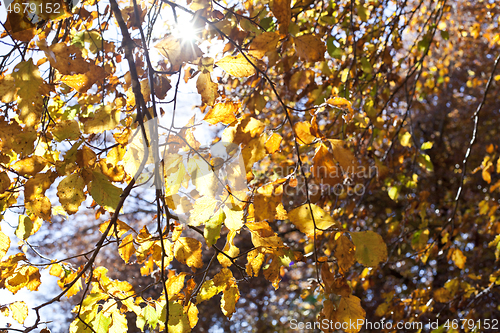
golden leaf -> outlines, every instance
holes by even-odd
[[[231,75],[239,78],[244,77],[252,76],[257,72],[255,68],[258,60],[249,55],[245,57],[241,53],[236,56],[227,56],[216,62],[216,65],[220,67],[225,71]]]
[[[237,285],[234,285],[230,287],[230,288],[223,291],[223,295],[221,299],[221,308],[224,315],[230,319],[232,315],[235,311],[236,302],[240,299],[240,294]]]
[[[174,254],[176,259],[180,262],[189,266],[193,268],[202,268],[203,264],[201,253],[201,243],[197,240],[193,238],[185,237],[181,237],[174,243]]]
[[[78,174],[72,174],[65,177],[59,184],[57,188],[58,189],[57,194],[62,205],[67,213],[70,215],[77,213],[79,207],[86,197],[84,193],[85,182],[82,177]]]
[[[229,101],[217,104],[205,115],[204,120],[213,125],[218,123],[229,124],[236,120],[236,116],[235,116],[238,112],[240,106],[239,103],[236,103]]]
[[[173,275],[169,277],[166,283],[167,290],[169,298],[170,299],[171,299],[178,296],[176,295],[179,294],[184,286],[185,277],[187,274],[186,272],[182,272],[177,275]]]
[[[58,123],[53,127],[52,126],[51,132],[55,139],[60,142],[64,140],[75,140],[79,138],[81,134],[79,124],[76,120],[65,120]]]
[[[316,138],[311,132],[311,124],[308,122],[299,122],[295,124],[294,128],[297,139],[299,144],[303,145],[304,144],[311,144]]]
[[[136,251],[133,240],[133,236],[134,235],[130,234],[124,238],[122,240],[118,250],[120,255],[125,262],[125,263],[129,263],[130,258],[135,252]]]
[[[34,155],[33,156],[26,158],[16,162],[11,168],[21,175],[29,176],[33,176],[44,169],[47,164],[47,160],[40,156]]]
[[[462,252],[460,249],[450,249],[451,254],[451,258],[454,263],[458,268],[463,269],[464,269],[467,257],[466,259],[466,257]]]
[[[331,216],[321,208],[319,206],[312,204],[310,205],[312,209],[312,214],[308,203],[294,209],[287,214],[291,222],[302,232],[306,234],[310,238],[314,237],[315,225],[316,227],[316,234],[322,230],[328,229],[333,226],[337,226],[337,224]],[[314,221],[312,220],[314,215]]]
[[[277,133],[273,133],[269,138],[265,144],[265,146],[267,153],[272,154],[278,150],[279,150],[281,142],[282,142],[282,136]]]
[[[252,242],[255,247],[276,248],[283,247],[283,243],[282,239],[278,236],[276,234],[271,228],[267,222],[250,222],[245,224],[251,232],[251,236]]]
[[[111,130],[115,128],[118,124],[120,120],[120,110],[113,104],[108,104],[104,106],[100,105],[92,117],[84,118],[81,119],[84,126],[84,133],[89,134],[96,133],[100,133],[106,130]]]

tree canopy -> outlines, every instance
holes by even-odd
[[[499,108],[495,92],[500,88],[500,7],[496,1],[398,0],[264,0],[109,1],[5,0],[0,35],[0,287],[13,301],[0,300],[0,330],[30,332],[215,332],[283,332],[313,328],[326,332],[397,331],[408,329],[437,332],[481,332],[499,328],[500,189]],[[51,282],[58,291],[50,296],[36,293]],[[21,299],[19,291],[29,291],[33,299]]]

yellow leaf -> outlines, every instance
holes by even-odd
[[[109,182],[106,176],[99,172],[93,170],[93,179],[89,186],[89,191],[94,200],[101,206],[110,212],[114,212],[119,203],[122,190]]]
[[[311,203],[312,213],[310,209],[309,204],[305,204],[287,213],[290,220],[300,231],[304,233],[309,237],[314,237],[314,223],[315,221],[316,229],[317,227],[316,234],[319,232],[318,228],[323,230],[338,225],[331,216],[321,208]],[[314,215],[314,221],[313,220]]]
[[[466,259],[466,257],[462,252],[460,249],[451,249],[452,253],[451,258],[454,263],[458,268],[463,269],[464,269],[467,257]]]
[[[231,75],[239,78],[251,76],[255,74],[256,72],[255,66],[257,65],[257,60],[249,55],[245,58],[241,53],[236,56],[227,56],[216,62],[216,65],[220,67],[225,71]]]
[[[51,65],[64,75],[79,74],[84,74],[89,72],[90,68],[90,63],[86,62],[82,55],[82,51],[74,45],[68,45],[65,43],[60,43],[54,44],[49,47],[47,47],[43,40],[37,43],[37,44],[45,53]]]
[[[174,254],[176,259],[180,262],[189,266],[193,268],[202,268],[203,264],[201,253],[201,243],[197,240],[193,238],[185,237],[181,237],[174,243]]]
[[[235,116],[238,112],[240,106],[239,103],[234,103],[230,101],[225,102],[217,104],[205,115],[204,120],[213,125],[218,123],[229,124],[236,120],[236,116]]]
[[[10,75],[1,75],[0,78],[0,101],[4,103],[10,103],[14,101],[16,97],[16,93],[18,88],[15,86],[15,82],[13,77],[9,74]]]
[[[32,234],[33,224],[32,220],[27,216],[25,215],[19,215],[19,224],[15,232],[15,235],[20,239],[24,240],[26,239]]]
[[[291,0],[273,0],[271,7],[272,12],[277,19],[280,24],[279,32],[282,34],[287,34],[289,25],[291,20]]]
[[[247,254],[247,260],[246,271],[249,276],[252,276],[257,277],[259,274],[260,269],[263,263],[265,258],[264,254],[257,249],[254,249]]]
[[[255,247],[276,248],[283,247],[283,243],[282,239],[278,236],[276,234],[271,228],[267,222],[250,222],[245,224],[251,232],[251,240]]]
[[[299,37],[294,38],[294,42],[297,54],[302,60],[309,62],[315,62],[320,61],[324,59],[324,54],[326,51],[326,47],[324,43],[319,36],[310,34],[308,35],[303,35]]]
[[[243,148],[241,153],[245,164],[245,168],[248,173],[251,170],[255,162],[262,160],[267,154],[265,146],[267,139],[267,135],[264,134],[251,140],[248,145]]]
[[[11,149],[17,153],[21,154],[21,157],[28,155],[32,153],[34,149],[34,143],[37,138],[37,132],[32,129],[27,127],[23,128],[16,122],[9,123],[5,121],[3,117],[0,117],[0,150],[3,152],[7,152]]]
[[[228,229],[235,231],[236,231],[240,230],[243,225],[243,211],[241,210],[235,210],[229,209],[226,205],[224,208],[224,212],[226,216],[224,223]]]
[[[125,233],[132,229],[131,227],[124,222],[120,220],[117,220],[117,223],[116,230],[118,234],[118,237],[122,237]],[[99,232],[104,233],[105,232],[110,222],[109,220],[107,221],[102,223],[99,227]],[[114,236],[115,232],[114,228],[111,228],[109,236]],[[144,229],[140,231],[142,231],[145,229],[143,228]]]
[[[344,98],[340,97],[334,97],[327,100],[327,103],[335,107],[340,108],[346,108],[352,113],[353,111],[351,102]]]
[[[202,56],[203,54],[197,45],[190,41],[186,41],[181,39],[178,39],[172,36],[168,36],[155,45],[155,48],[166,58],[167,58],[173,70],[178,70],[180,66],[184,63],[188,62],[192,62]]]
[[[118,250],[120,255],[125,262],[126,263],[130,262],[129,261],[131,256],[135,253],[136,249],[134,245],[133,238],[133,236],[134,235],[130,234],[123,238]]]
[[[77,213],[78,209],[81,204],[85,199],[84,189],[85,183],[82,177],[78,174],[72,174],[66,177],[59,183],[58,188],[57,195],[61,204],[64,208],[66,212],[70,215]]]
[[[12,303],[10,306],[10,311],[11,309],[13,319],[20,323],[20,324],[24,324],[24,322],[28,315],[28,308],[24,301],[19,301]]]
[[[311,124],[308,122],[299,122],[295,124],[294,128],[297,139],[299,144],[303,145],[304,144],[311,144],[316,138],[315,136],[311,134]]]
[[[236,302],[240,299],[240,294],[237,286],[235,285],[233,286],[232,286],[228,289],[223,291],[223,295],[221,299],[221,308],[224,315],[230,319],[232,315],[235,311]]]
[[[108,104],[104,106],[100,105],[92,117],[84,118],[81,119],[84,126],[84,133],[89,134],[101,133],[106,130],[111,130],[115,128],[118,124],[120,120],[120,110],[113,104]]]
[[[269,138],[265,144],[265,146],[267,153],[272,154],[278,150],[282,141],[282,136],[277,133],[273,133]]]
[[[52,126],[51,132],[56,140],[60,142],[64,140],[75,140],[79,138],[81,133],[80,131],[79,124],[76,120],[65,120],[58,123],[53,127]]]
[[[170,299],[174,298],[172,297],[177,297],[177,294],[179,294],[184,286],[184,281],[187,274],[186,272],[182,272],[177,275],[174,275],[168,278],[166,285],[169,298]]]
[[[0,230],[0,260],[6,255],[10,247],[10,238],[2,232]]]
[[[356,257],[357,261],[365,266],[369,267],[373,267],[377,266],[381,262],[387,261],[387,247],[385,243],[380,235],[372,231],[364,231],[362,232],[351,232],[350,234],[356,248]]]
[[[266,53],[271,51],[275,51],[277,44],[279,40],[279,34],[275,32],[264,32],[254,38],[252,42],[249,47],[249,54],[259,59],[263,58]]]
[[[193,209],[189,218],[189,224],[196,226],[200,225],[206,221],[215,213],[218,208],[218,201],[211,197],[207,196],[202,196],[204,197],[199,198],[195,201]]]
[[[85,74],[64,75],[60,80],[67,85],[80,93],[86,93],[94,83],[98,83],[103,80],[106,76],[106,71],[100,67],[95,65],[91,65],[91,69]]]
[[[218,93],[218,84],[212,81],[211,76],[209,72],[205,73],[201,73],[198,77],[196,85],[198,93],[200,94],[202,99],[202,103],[212,106],[217,98],[219,94]]]

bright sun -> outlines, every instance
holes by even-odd
[[[175,27],[172,32],[175,37],[186,41],[193,41],[197,39],[198,37],[197,35],[199,31],[196,28],[192,23],[191,21],[185,21],[182,23],[178,23]]]

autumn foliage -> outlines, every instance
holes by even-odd
[[[208,332],[211,328],[240,332],[294,331],[294,323],[330,323],[321,331],[370,332],[370,327],[343,323],[391,322],[378,331],[397,332],[396,323],[423,323],[422,332],[484,332],[499,329],[500,171],[498,92],[500,77],[500,9],[496,1],[350,0],[328,1],[301,0],[239,1],[191,0],[183,1],[83,0],[76,4],[59,0],[16,0],[6,4],[1,33],[0,92],[0,288],[16,301],[0,303],[1,321],[26,332]],[[57,278],[56,295],[40,297],[43,274]],[[60,310],[68,322],[48,316],[44,309]],[[20,289],[33,292],[33,300],[16,298]]]

